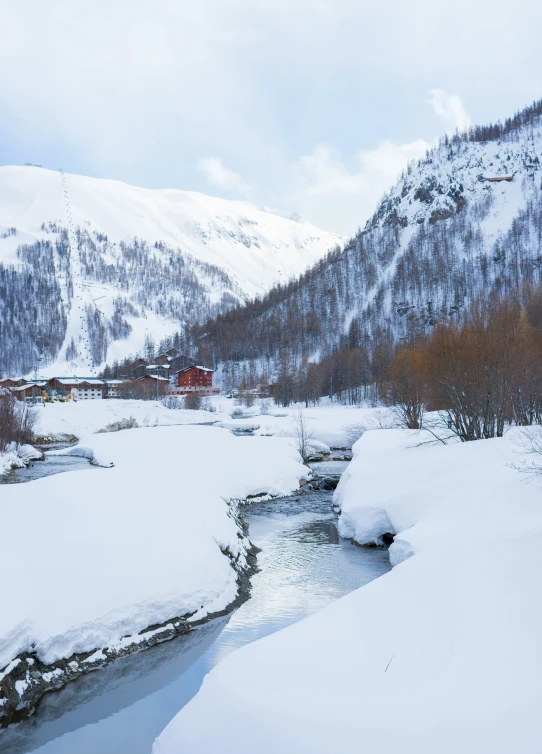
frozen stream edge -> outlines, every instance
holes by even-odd
[[[45,694],[58,690],[87,673],[97,670],[118,659],[144,650],[187,633],[196,627],[228,614],[249,599],[251,588],[250,578],[257,570],[256,556],[259,550],[248,539],[248,528],[241,516],[239,508],[244,501],[238,500],[229,502],[230,514],[244,535],[240,555],[235,559],[229,551],[224,551],[224,555],[230,559],[232,568],[237,572],[237,597],[222,610],[207,614],[202,618],[191,621],[192,613],[174,617],[163,623],[149,626],[138,634],[126,636],[113,646],[96,648],[90,651],[71,655],[48,665],[41,662],[33,653],[25,652],[17,656],[0,674],[0,729],[30,717],[35,712],[36,706]]]

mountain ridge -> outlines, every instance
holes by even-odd
[[[397,342],[411,341],[429,331],[439,321],[460,320],[472,302],[488,302],[493,295],[503,296],[529,283],[536,286],[542,278],[542,102],[538,102],[501,124],[473,128],[464,133],[445,137],[420,160],[410,164],[390,191],[386,193],[365,226],[338,251],[331,252],[293,282],[276,288],[240,310],[235,308],[192,330],[192,344],[204,358],[226,363],[226,369],[236,370],[236,363],[245,362],[247,374],[267,370],[269,379],[283,370],[285,356],[292,372],[303,362],[318,363],[344,350],[344,362],[336,368],[347,374],[350,351],[357,350],[363,374],[375,374],[384,367]],[[327,378],[326,391],[340,380]],[[491,181],[504,176],[513,180]]]
[[[0,305],[0,325],[8,333],[0,362],[0,369],[12,373],[34,370],[76,373],[97,369],[106,362],[141,350],[146,337],[162,338],[183,326],[207,318],[270,288],[276,281],[296,276],[342,239],[299,219],[288,218],[242,201],[233,201],[175,189],[142,189],[115,180],[90,178],[31,166],[0,166],[0,285],[3,301]],[[29,272],[35,279],[32,285],[27,278]],[[22,300],[29,313],[20,310]]]

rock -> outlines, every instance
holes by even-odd
[[[330,477],[325,477],[320,483],[320,489],[328,491],[333,490],[337,487],[339,480],[338,478]]]

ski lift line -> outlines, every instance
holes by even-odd
[[[72,210],[70,201],[64,172],[62,168],[58,168],[61,179],[61,184],[63,191],[66,209],[68,217],[68,239],[69,259],[70,265],[73,270],[73,285],[74,299],[82,301],[82,284],[81,263],[79,249],[73,226]],[[73,325],[75,325],[78,318],[80,331],[79,340],[85,343],[86,368],[94,375],[95,369],[92,364],[88,347],[89,337],[88,329],[85,328],[85,321],[83,316],[78,316],[74,313]],[[78,303],[77,308],[79,312],[82,312],[82,306]]]

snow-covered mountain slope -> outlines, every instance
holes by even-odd
[[[298,275],[340,241],[338,237],[298,219],[289,219],[243,202],[230,201],[186,191],[141,189],[113,180],[96,179],[33,167],[0,166],[0,294],[0,324],[6,332],[0,351],[0,370],[11,372],[33,368],[39,358],[55,370],[69,362],[68,370],[88,373],[90,367],[141,350],[146,333],[158,339],[186,325],[224,311],[234,303],[265,291],[275,283]]]
[[[236,353],[250,359],[284,350],[318,359],[342,346],[372,350],[379,344],[432,328],[436,321],[460,316],[470,301],[486,299],[495,292],[501,294],[520,288],[527,281],[538,283],[542,275],[542,103],[537,103],[503,124],[473,129],[467,133],[445,138],[416,163],[412,163],[381,202],[366,227],[341,250],[330,254],[279,295],[275,292],[243,315],[245,330],[253,340],[242,340],[233,312],[209,331],[208,346],[221,361]],[[278,319],[281,323],[281,332],[272,326]]]

